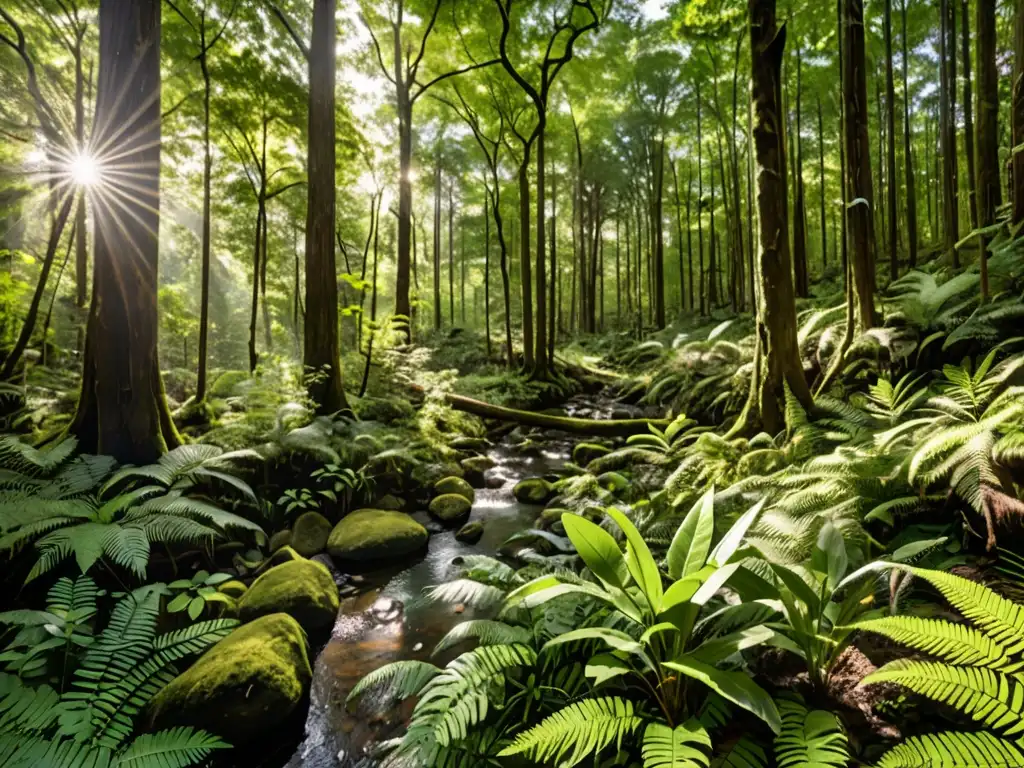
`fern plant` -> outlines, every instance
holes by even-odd
[[[46,684],[35,688],[26,687],[18,677],[0,673],[0,765],[24,768],[42,765],[59,765],[63,768],[90,768],[97,766],[144,768],[182,768],[203,761],[212,750],[227,747],[220,739],[193,728],[179,728],[136,736],[134,721],[151,698],[178,673],[176,664],[203,651],[227,635],[238,623],[233,620],[205,621],[161,635],[155,634],[162,590],[151,585],[127,594],[114,606],[108,625],[88,648],[67,689],[61,694]]]
[[[971,623],[967,624],[908,616],[896,616],[857,622],[853,628],[879,634],[928,656],[931,660],[903,659],[893,661],[866,677],[861,684],[895,683],[954,709],[986,729],[978,733],[941,733],[915,737],[889,751],[877,764],[882,768],[951,768],[955,765],[982,768],[1011,768],[1024,766],[1024,752],[1019,744],[1024,730],[1024,688],[1019,674],[1024,665],[1024,610],[984,586],[949,573],[895,565],[930,584]]]
[[[101,493],[106,493],[117,488],[124,489],[144,486],[161,486],[171,495],[181,495],[195,490],[197,486],[221,484],[230,488],[248,501],[255,502],[255,496],[250,486],[237,476],[239,463],[246,460],[262,460],[261,455],[254,450],[241,450],[226,452],[217,446],[197,443],[180,446],[162,455],[156,463],[140,467],[128,466],[117,471],[104,486]]]

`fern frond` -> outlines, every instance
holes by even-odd
[[[644,768],[708,768],[710,764],[711,739],[706,730],[695,719],[674,728],[658,723],[650,723],[645,730],[642,747],[642,755],[644,762]]]
[[[529,630],[500,621],[485,619],[464,621],[452,628],[436,646],[433,652],[435,656],[469,639],[476,639],[481,646],[490,645],[500,645],[527,644],[531,638]]]
[[[186,768],[207,758],[213,750],[229,748],[228,744],[207,732],[189,727],[180,727],[172,729],[139,735],[129,746],[116,756],[111,768]]]
[[[1024,768],[1024,753],[1016,743],[985,732],[969,733],[947,732],[912,737],[885,753],[877,764],[877,768]]]
[[[486,609],[495,607],[504,600],[506,591],[497,587],[486,585],[470,579],[457,579],[427,589],[424,594],[428,599],[451,604],[462,604],[476,608]]]
[[[850,758],[847,738],[839,721],[834,714],[821,710],[810,710],[800,701],[789,699],[778,699],[777,704],[782,720],[782,730],[775,740],[775,752],[778,768],[845,768]]]
[[[946,621],[909,616],[894,616],[860,622],[854,625],[856,629],[883,635],[898,643],[906,645],[951,664],[984,667],[1008,673],[1015,671],[1019,665],[1012,663],[1004,646],[984,633],[971,627]]]
[[[512,744],[501,752],[499,756],[523,754],[538,763],[563,765],[570,768],[591,755],[598,753],[613,743],[620,747],[625,738],[633,736],[644,722],[635,714],[632,702],[618,697],[607,697],[576,702],[551,715],[536,726],[518,736]]]
[[[439,668],[426,662],[411,660],[403,660],[388,664],[373,671],[361,679],[348,695],[347,702],[355,701],[370,690],[380,691],[381,697],[392,700],[401,700],[420,693],[423,687],[441,672]]]

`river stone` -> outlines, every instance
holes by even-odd
[[[399,498],[391,494],[387,494],[374,503],[374,508],[382,510],[397,511],[402,511],[405,506],[405,502]]]
[[[513,494],[516,500],[525,504],[543,505],[555,495],[555,491],[551,484],[546,480],[542,478],[529,478],[520,481],[513,489]]]
[[[461,461],[460,464],[464,472],[465,479],[473,488],[482,488],[486,486],[486,481],[485,472],[496,465],[495,461],[487,456],[475,456]]]
[[[482,452],[487,450],[492,444],[485,438],[462,436],[451,441],[450,446],[453,450],[476,452]]]
[[[333,624],[338,612],[338,592],[333,578],[324,564],[302,559],[280,565],[272,568],[256,579],[238,602],[239,616],[243,622],[274,613],[288,613],[307,631],[314,631]]]
[[[465,480],[459,477],[447,477],[435,483],[433,489],[436,495],[456,494],[463,497],[472,504],[475,500],[475,493],[471,485]]]
[[[289,528],[275,532],[270,538],[268,547],[269,551],[273,552],[291,544],[292,532]]]
[[[261,741],[278,732],[280,725],[302,701],[311,679],[311,670],[307,654],[305,634],[296,620],[284,613],[275,613],[257,619],[236,629],[210,649],[194,664],[157,693],[148,707],[148,731],[181,726],[190,726],[208,731],[235,745],[244,745],[252,741]]]
[[[328,552],[337,561],[361,564],[391,558],[399,558],[419,551],[426,545],[428,537],[427,530],[405,513],[387,510],[363,509],[352,512],[336,525],[328,540]]]
[[[462,522],[467,518],[472,507],[472,503],[464,496],[456,493],[449,493],[434,497],[429,506],[429,512],[437,519],[447,524],[454,524]]]
[[[583,442],[576,445],[573,450],[572,457],[573,462],[582,467],[586,467],[590,462],[599,457],[607,455],[611,450],[607,447],[599,444]]]
[[[468,523],[463,526],[455,533],[455,537],[458,541],[470,544],[475,544],[480,540],[484,532],[484,528],[482,523],[478,521],[474,521]]]
[[[274,552],[255,569],[254,575],[258,576],[270,569],[279,565],[292,561],[305,559],[300,555],[290,546],[284,546]]]
[[[321,513],[310,511],[299,516],[293,526],[291,538],[291,545],[301,556],[310,557],[320,552],[325,548],[332,526],[330,522]]]

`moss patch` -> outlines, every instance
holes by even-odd
[[[521,503],[539,505],[545,504],[555,495],[555,491],[552,485],[546,480],[542,478],[530,478],[520,481],[513,489],[513,494],[517,501]]]
[[[291,545],[301,556],[308,557],[317,554],[325,548],[332,526],[330,522],[320,513],[313,511],[309,511],[299,516],[294,523],[291,536]]]
[[[278,531],[271,536],[268,547],[271,552],[275,552],[283,547],[290,545],[292,540],[292,532],[288,529]]]
[[[247,589],[247,587],[241,580],[230,580],[221,584],[218,588],[219,592],[233,598],[241,597]]]
[[[322,628],[333,624],[337,614],[339,601],[337,588],[329,571],[322,564],[308,560],[301,559],[273,567],[255,580],[239,601],[239,615],[243,622],[274,613],[287,613],[297,620],[302,627],[308,631]]]
[[[287,614],[279,613],[262,617],[237,629],[210,649],[191,667],[172,681],[155,696],[148,709],[150,730],[179,726],[191,726],[207,730],[236,745],[266,738],[277,731],[277,727],[301,702],[311,678],[305,635],[299,624]]]
[[[607,455],[611,451],[608,447],[599,444],[583,442],[576,445],[573,450],[572,457],[573,462],[581,467],[585,467],[592,461],[597,458]]]
[[[466,524],[459,529],[455,535],[456,540],[466,543],[474,544],[480,540],[484,532],[484,528],[482,523],[478,521],[474,521]]]
[[[364,563],[405,556],[417,552],[425,546],[428,536],[426,529],[405,513],[387,510],[363,509],[351,513],[335,526],[328,539],[328,553],[337,560],[355,563]]]
[[[472,505],[465,496],[454,493],[448,493],[435,497],[429,505],[429,511],[432,516],[445,523],[453,524],[464,521],[469,515]]]
[[[452,476],[444,478],[435,483],[433,487],[434,491],[437,495],[455,494],[463,497],[472,504],[475,500],[475,493],[471,485],[462,478]]]

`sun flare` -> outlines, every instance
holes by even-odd
[[[89,154],[82,153],[75,156],[69,163],[69,169],[72,181],[77,185],[83,187],[91,187],[97,185],[101,180],[101,176],[99,166],[95,159]]]

